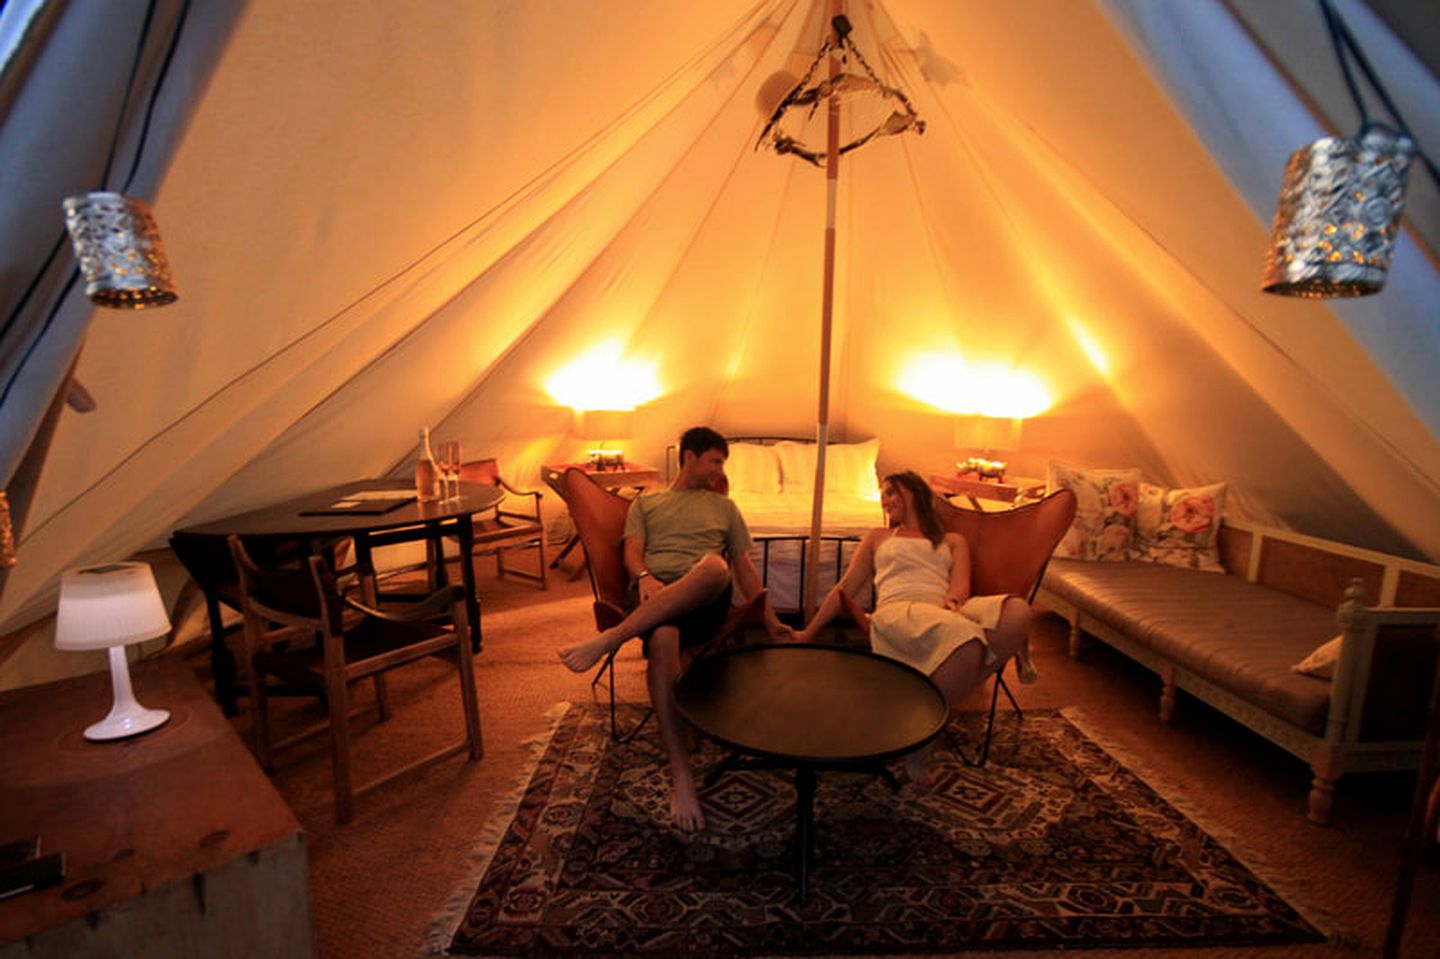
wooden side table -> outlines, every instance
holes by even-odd
[[[932,473],[929,479],[932,490],[945,497],[964,496],[975,510],[983,510],[980,500],[998,501],[1010,504],[1038,499],[1044,496],[1046,484],[1044,480],[1013,476],[1007,476],[1000,480],[984,479],[975,474],[952,473]]]
[[[659,486],[661,482],[660,472],[657,468],[627,461],[622,468],[597,470],[584,463],[552,464],[542,466],[541,475],[543,481],[563,499],[560,478],[564,471],[572,467],[580,469],[602,486],[613,491],[630,488],[638,493]],[[578,533],[572,533],[566,544],[550,563],[550,569],[557,569],[562,560],[581,542]]]
[[[0,957],[33,959],[131,955],[177,959],[198,955],[231,959],[253,956],[304,959],[314,955],[305,842],[299,822],[181,657],[171,655],[134,665],[133,684],[143,703],[171,711],[167,724],[141,736],[101,744],[83,739],[82,730],[107,710],[112,696],[108,671],[0,693],[0,842],[38,835],[42,852],[63,852],[66,874],[61,883],[0,900]]]

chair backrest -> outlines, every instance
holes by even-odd
[[[226,535],[174,531],[170,539],[171,548],[200,588],[220,601],[238,611],[241,607],[241,583],[236,561]],[[280,538],[254,539],[245,550],[255,568],[304,567],[303,560],[295,540]],[[333,566],[341,566],[350,547],[350,538],[342,537],[322,545]]]
[[[603,629],[614,623],[601,622],[603,616],[607,618],[612,614],[603,605],[623,611],[629,600],[629,575],[623,560],[623,538],[625,521],[631,501],[601,486],[583,471],[572,467],[563,472],[560,481],[560,489],[586,554],[592,588],[596,602],[596,617],[599,628]]]
[[[1077,503],[1074,492],[1064,488],[1037,502],[1012,509],[990,512],[959,508],[940,498],[936,497],[936,510],[942,524],[947,530],[960,533],[969,545],[972,561],[971,590],[974,595],[1012,594],[1032,600],[1051,554],[1073,522]]]
[[[461,482],[491,486],[500,486],[501,476],[497,459],[489,458],[461,464],[459,474]]]
[[[232,534],[227,540],[239,575],[243,612],[263,619],[324,629],[327,625],[336,632],[340,632],[341,606],[335,580],[322,557],[313,556],[308,563],[297,567],[272,567],[259,564],[252,557],[239,537]]]
[[[225,536],[178,532],[171,534],[170,544],[173,551],[200,588],[208,595],[239,611],[241,601],[240,582],[232,552]]]

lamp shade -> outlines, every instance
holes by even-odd
[[[580,413],[578,430],[580,437],[586,439],[609,440],[630,439],[633,433],[634,425],[634,410],[585,410]]]
[[[960,416],[955,419],[954,443],[957,448],[993,451],[1018,449],[1020,445],[1023,421],[1020,417]]]
[[[1373,129],[1358,138],[1324,138],[1290,155],[1278,204],[1262,284],[1265,292],[1309,298],[1358,296],[1379,292],[1386,279],[1403,210],[1406,177],[1415,149],[1412,139]]]
[[[55,646],[63,650],[90,650],[122,646],[160,637],[170,630],[170,623],[150,565],[140,562],[125,562],[85,567],[69,571],[63,575],[56,623]]]
[[[150,205],[143,201],[114,192],[95,191],[67,198],[63,202],[67,226],[86,287],[87,296],[98,305],[115,308],[139,309],[173,303],[178,296]]]

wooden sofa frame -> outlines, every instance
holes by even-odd
[[[1221,562],[1228,574],[1322,605],[1332,605],[1338,596],[1337,624],[1344,637],[1331,685],[1325,732],[1320,737],[1272,714],[1209,679],[1197,675],[1041,585],[1035,602],[1067,618],[1070,624],[1069,653],[1079,659],[1082,636],[1090,633],[1158,674],[1162,681],[1159,716],[1170,723],[1176,704],[1176,691],[1182,689],[1311,765],[1314,774],[1308,800],[1308,816],[1314,823],[1329,823],[1336,781],[1345,772],[1417,769],[1422,745],[1423,721],[1412,739],[1374,738],[1364,727],[1378,635],[1390,630],[1440,627],[1440,566],[1227,518],[1223,522],[1219,538]],[[1366,597],[1379,597],[1375,606],[1366,605]]]

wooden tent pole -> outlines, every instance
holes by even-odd
[[[839,166],[839,98],[832,93],[827,99],[826,185],[827,189],[822,291],[819,392],[816,437],[817,449],[810,534],[808,544],[803,606],[807,622],[812,617],[818,605],[819,572],[829,419],[829,396],[834,288],[837,201]],[[829,78],[833,83],[841,73],[839,31],[829,59]],[[830,0],[830,20],[833,31],[836,18],[844,15],[844,0]]]

